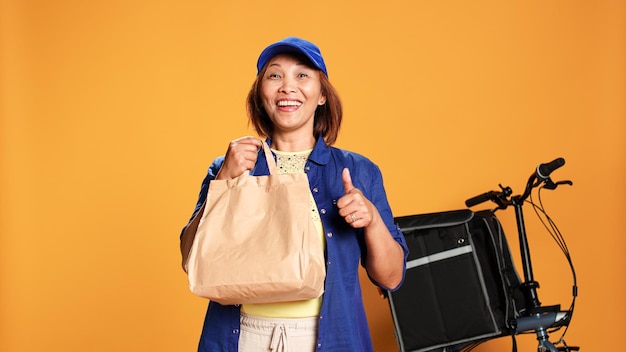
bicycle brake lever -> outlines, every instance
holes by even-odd
[[[561,181],[555,182],[557,183],[553,182],[550,178],[547,178],[545,181],[544,189],[554,190],[555,189],[560,185],[564,184],[573,185],[573,182],[568,180]]]

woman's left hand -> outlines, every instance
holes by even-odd
[[[363,194],[359,189],[355,188],[352,182],[351,176],[348,168],[344,168],[342,172],[342,179],[344,186],[345,194],[336,202],[339,209],[339,213],[345,220],[348,224],[354,228],[364,228],[370,226],[375,217],[378,213],[374,206]]]

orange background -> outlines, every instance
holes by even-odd
[[[623,1],[394,1],[375,2],[322,0],[300,3],[273,1],[71,1],[3,0],[0,4],[0,351],[195,351],[207,302],[190,294],[179,263],[178,236],[193,208],[201,180],[211,159],[224,152],[229,140],[249,134],[243,101],[254,77],[257,54],[268,44],[291,34],[305,37],[320,45],[327,61],[330,77],[345,103],[345,120],[337,146],[365,154],[381,167],[395,216],[464,208],[465,199],[504,184],[519,193],[536,164],[563,156],[568,163],[554,174],[554,180],[571,179],[575,185],[544,193],[545,206],[564,234],[576,266],[580,289],[576,312],[566,340],[588,351],[614,350],[626,325],[624,259],[626,175],[626,7]],[[572,277],[556,245],[528,211],[528,227],[540,297],[545,304],[570,304]],[[387,302],[379,299],[372,284],[362,284],[376,351],[397,351]],[[512,249],[517,250],[512,208],[501,214]],[[510,351],[510,338],[492,340],[474,351]],[[534,335],[518,337],[520,351],[536,351]]]

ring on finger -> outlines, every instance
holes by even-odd
[[[352,213],[348,216],[350,216],[351,222],[355,222],[357,220],[355,214],[356,213]]]

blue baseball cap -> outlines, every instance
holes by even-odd
[[[310,60],[314,67],[324,72],[324,74],[328,77],[327,70],[319,48],[314,44],[306,40],[296,37],[291,36],[270,45],[262,51],[257,62],[257,75],[267,63],[270,59],[279,54],[284,53],[298,53],[303,55]]]

